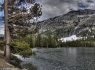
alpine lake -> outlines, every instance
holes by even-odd
[[[24,61],[21,63],[23,67],[29,68],[27,69],[30,70],[95,70],[95,47],[76,47],[70,48],[72,47],[67,48],[65,47],[63,48],[32,48],[33,51],[36,52],[36,55],[33,55],[28,58],[24,58],[20,57],[18,58],[22,58],[20,59]]]

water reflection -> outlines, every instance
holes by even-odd
[[[67,61],[68,61],[68,64],[72,65],[76,65],[77,53],[77,49],[75,48],[68,48],[68,52],[67,50],[68,54],[68,58],[69,57]]]
[[[80,47],[82,48],[50,48],[46,49],[48,48],[45,49],[45,48],[33,50],[35,51],[37,55],[35,56],[31,56],[31,58],[29,58],[23,59],[23,64],[27,63],[25,62],[29,62],[31,63],[38,68],[36,69],[39,70],[95,70],[95,48],[84,48]]]

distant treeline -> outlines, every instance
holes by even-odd
[[[51,35],[35,34],[37,35],[27,35],[27,36],[23,38],[24,37],[18,37],[18,40],[17,40],[10,44],[10,46],[18,46],[17,51],[19,47],[20,50],[20,48],[23,49],[21,48],[26,49],[26,47],[34,48],[34,47],[49,48],[65,47],[95,47],[95,36],[93,37],[88,37],[85,39],[84,39],[73,41],[61,42],[63,41],[58,40],[57,36]],[[3,47],[4,42],[3,44],[3,38],[0,38],[0,44],[1,42],[0,46]]]
[[[93,37],[88,37],[84,39],[73,41],[69,41],[65,42],[59,41],[58,40],[57,36],[51,35],[45,35],[39,34],[37,35],[32,35],[27,37],[27,41],[30,45],[31,48],[36,47],[50,48],[63,47],[94,47],[95,45],[95,36]]]

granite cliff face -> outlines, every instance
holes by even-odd
[[[86,9],[84,10],[71,11],[66,14],[65,14],[51,18],[48,19],[40,22],[39,23],[41,26],[41,28],[39,32],[45,34],[50,34],[48,33],[53,34],[54,34],[60,37],[65,37],[73,35],[84,36],[93,36],[91,35],[95,34],[95,10]]]

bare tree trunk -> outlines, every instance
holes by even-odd
[[[10,57],[11,55],[10,50],[10,46],[7,45],[10,43],[10,33],[8,25],[8,0],[4,0],[4,8],[5,20],[5,49],[6,47],[5,51],[5,55],[7,62],[11,63],[10,62]]]
[[[4,56],[6,56],[6,46],[4,44]],[[5,35],[6,35],[4,30],[4,43],[5,41]]]
[[[6,56],[6,46],[4,44],[4,56]]]

